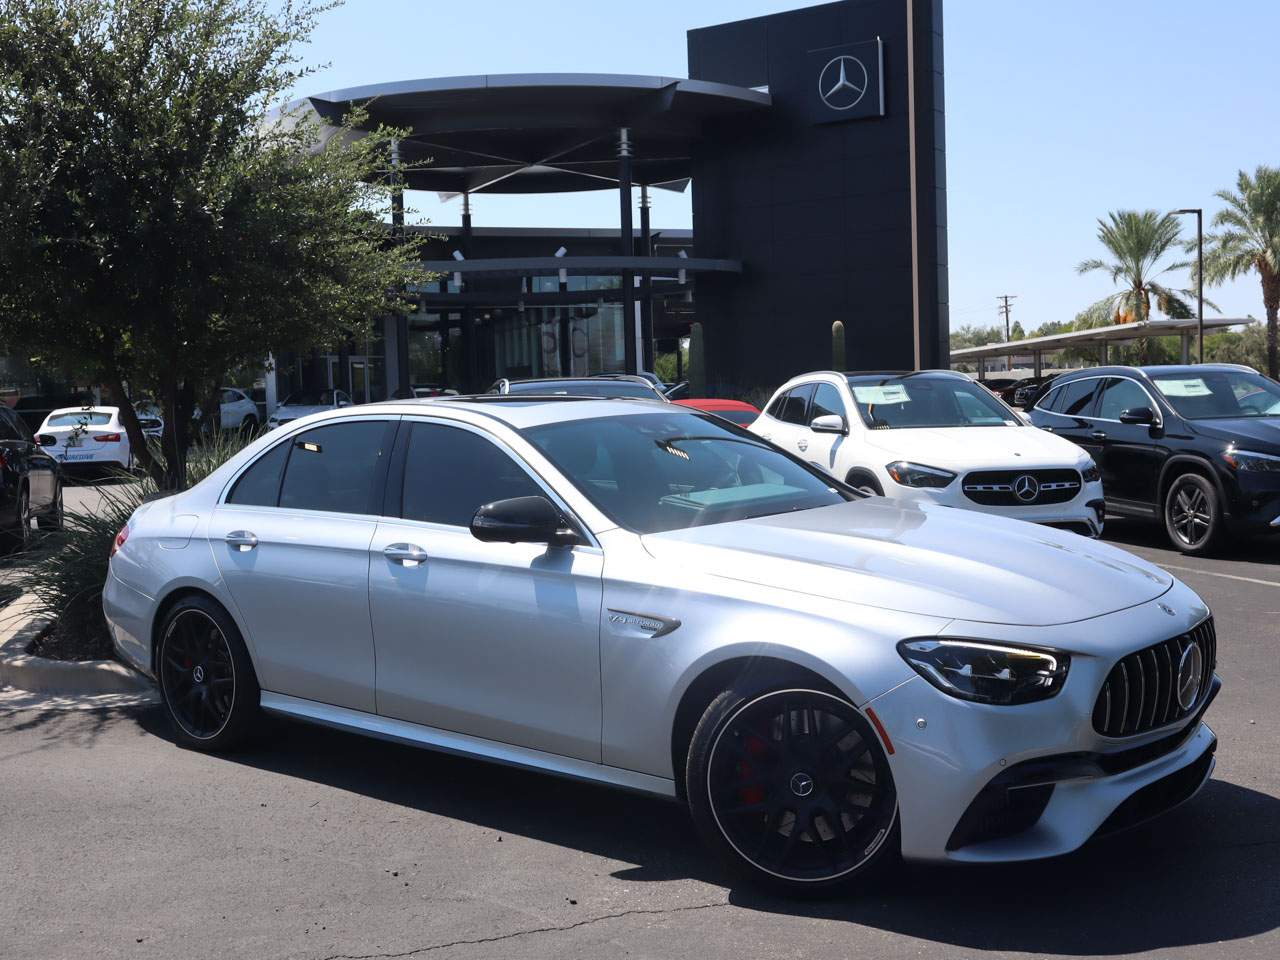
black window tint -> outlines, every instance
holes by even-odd
[[[837,388],[832,384],[824,382],[817,385],[809,416],[810,421],[820,416],[829,415],[845,416],[844,406]]]
[[[293,440],[281,490],[280,506],[286,508],[363,514],[379,512],[373,508],[373,493],[379,458],[386,453],[385,442],[390,434],[387,423],[378,421],[359,421],[324,426],[307,431]]]
[[[1068,416],[1085,416],[1089,414],[1089,410],[1098,380],[1094,378],[1069,382],[1061,388],[1062,397],[1055,400],[1054,412]]]
[[[806,384],[792,389],[788,394],[782,408],[779,418],[785,422],[795,424],[806,424],[805,416],[809,400],[813,393],[815,387],[811,384]]]
[[[414,423],[411,428],[404,475],[402,516],[407,519],[468,527],[479,507],[494,501],[517,497],[546,495],[511,456],[482,436],[463,429],[436,424]]]
[[[19,433],[12,421],[12,415],[6,410],[0,410],[0,441],[19,440]]]
[[[1121,412],[1128,409],[1152,407],[1152,403],[1144,390],[1133,381],[1120,378],[1109,378],[1105,382],[1099,401],[1097,417],[1112,420],[1119,420]]]
[[[781,411],[787,397],[787,393],[781,393],[774,397],[766,409],[766,413],[770,416],[776,419],[781,419]]]
[[[279,494],[281,474],[288,454],[290,444],[286,442],[278,444],[257,460],[240,476],[227,499],[227,503],[261,506],[276,506]]]

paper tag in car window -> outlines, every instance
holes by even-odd
[[[1202,378],[1187,378],[1185,379],[1155,379],[1154,382],[1162,394],[1169,397],[1190,397],[1209,396],[1213,393]]]
[[[890,384],[888,385],[852,386],[852,390],[858,403],[869,405],[884,404],[895,404],[909,402],[911,398],[902,384]]]

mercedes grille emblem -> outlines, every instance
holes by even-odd
[[[1024,503],[1030,503],[1037,499],[1040,489],[1040,484],[1033,476],[1025,474],[1016,478],[1013,483],[1013,491],[1018,500]]]
[[[829,61],[820,72],[818,83],[819,96],[826,105],[833,110],[842,111],[850,109],[858,104],[863,98],[869,85],[869,80],[866,68],[860,60],[850,55],[840,55]]]
[[[1195,703],[1200,687],[1203,674],[1203,655],[1199,643],[1192,641],[1184,651],[1180,659],[1177,676],[1177,697],[1180,707],[1185,711],[1190,709]]]

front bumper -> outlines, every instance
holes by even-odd
[[[1102,534],[1105,513],[1103,487],[1100,481],[1085,482],[1074,498],[1063,503],[1002,506],[980,504],[969,498],[963,491],[960,477],[944,489],[912,488],[898,484],[886,475],[881,481],[886,496],[897,499],[929,503],[1069,529],[1096,538]]]

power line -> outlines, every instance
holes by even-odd
[[[1005,343],[1009,342],[1011,338],[1011,308],[1010,299],[1017,299],[1017,295],[1000,295],[996,298],[1002,302],[998,309],[1003,316],[1006,329]],[[1012,361],[1012,356],[1006,357],[1006,370],[1011,369]]]

